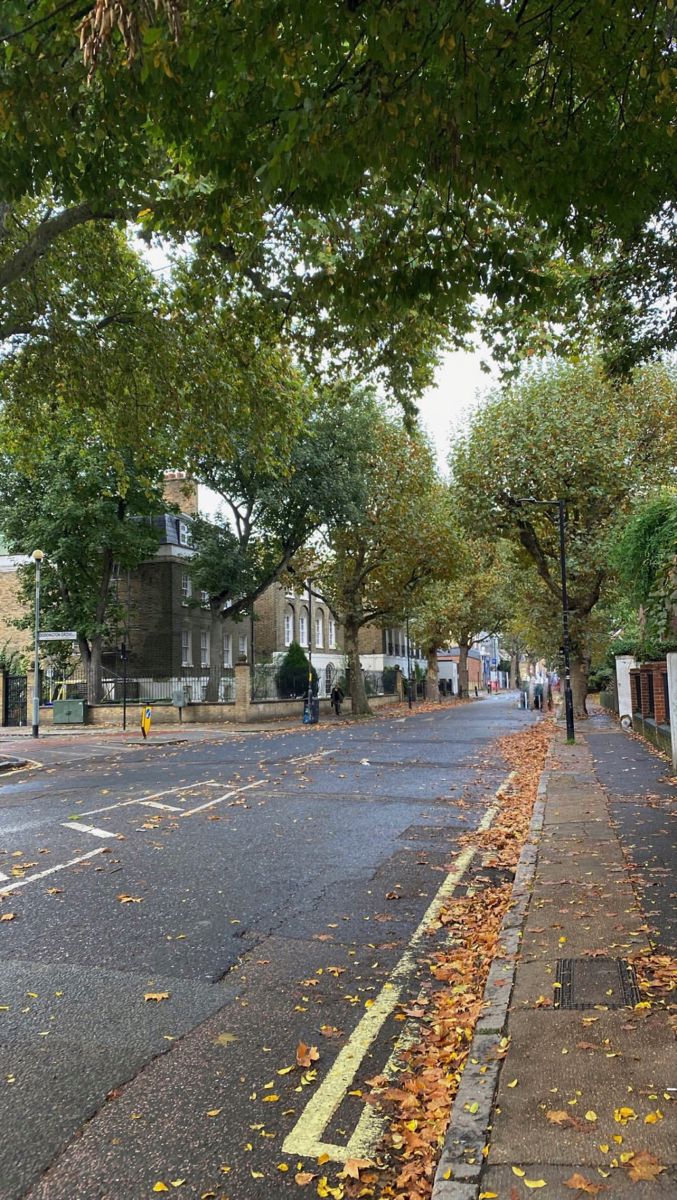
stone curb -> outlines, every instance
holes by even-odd
[[[20,758],[7,757],[5,758],[0,758],[0,773],[8,772],[27,765],[28,760]]]
[[[497,951],[491,966],[485,987],[483,1012],[476,1026],[467,1061],[452,1109],[450,1120],[433,1184],[431,1200],[477,1200],[480,1176],[484,1163],[482,1151],[487,1142],[492,1110],[501,1064],[497,1054],[507,1023],[509,1006],[515,979],[517,957],[530,901],[538,854],[538,847],[544,822],[546,797],[552,769],[546,765],[541,775],[527,838],[523,846],[513,882],[510,904],[502,923]],[[472,1114],[467,1110],[476,1104],[478,1108]]]

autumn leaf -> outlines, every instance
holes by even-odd
[[[156,1193],[166,1192],[170,1191],[168,1187],[165,1183],[161,1181],[157,1181],[154,1185],[152,1190]]]
[[[233,1033],[225,1032],[216,1036],[213,1045],[223,1046],[230,1045],[238,1040],[236,1036]]]
[[[658,1159],[648,1151],[639,1151],[634,1156],[631,1161],[624,1165],[629,1177],[633,1182],[652,1181],[658,1177],[665,1169]]]
[[[345,1164],[343,1170],[339,1172],[339,1178],[351,1178],[359,1181],[361,1170],[366,1169],[374,1165],[372,1161],[367,1159],[348,1159]]]
[[[531,1180],[524,1178],[523,1180],[524,1186],[530,1189],[539,1189],[547,1186],[546,1180],[541,1179],[535,1180]]]
[[[296,1051],[296,1061],[299,1066],[306,1068],[310,1067],[313,1062],[318,1061],[320,1056],[317,1047],[313,1046],[307,1046],[302,1040],[298,1045]]]
[[[595,1196],[606,1190],[606,1185],[593,1183],[580,1173],[575,1172],[568,1180],[564,1181],[564,1185],[573,1190],[577,1190],[589,1195]]]
[[[563,1125],[568,1123],[571,1119],[570,1114],[565,1110],[550,1110],[546,1112],[546,1119],[552,1123],[558,1125]]]
[[[303,1187],[312,1182],[317,1177],[316,1173],[306,1172],[298,1172],[295,1176],[295,1182],[298,1186]]]
[[[122,904],[137,903],[142,903],[144,898],[130,896],[123,893],[116,895],[116,899]]]
[[[214,1108],[207,1111],[206,1115],[211,1118],[218,1116],[222,1110],[219,1108]]]
[[[160,1002],[170,998],[170,992],[148,992],[144,994],[144,1002]]]
[[[13,912],[3,913],[0,917],[0,921],[5,922],[13,921],[16,917],[16,913]]]

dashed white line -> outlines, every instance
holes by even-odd
[[[178,787],[174,787],[166,789],[153,793],[123,801],[119,801],[93,810],[89,810],[80,814],[83,816],[90,816],[135,804],[143,803],[166,795],[177,794],[184,791],[188,791],[202,787],[218,787],[222,785],[213,780],[207,780]]]
[[[143,806],[166,811],[177,812],[183,811],[180,806],[171,805],[151,800],[141,802]]]
[[[262,779],[230,790],[213,800],[200,805],[189,810],[182,810],[182,816],[187,817],[204,810],[213,807],[222,802],[245,791],[262,786],[270,781],[266,779]]]
[[[58,864],[43,871],[35,874],[25,879],[20,880],[0,889],[0,897],[7,895],[26,885],[37,881],[54,873],[70,867],[104,853],[105,848],[101,847],[86,853],[71,860],[65,863]]]
[[[85,832],[97,837],[108,839],[114,838],[118,836],[114,832],[90,825],[75,821],[67,821],[61,823],[63,827],[75,830],[79,832]]]

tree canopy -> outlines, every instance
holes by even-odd
[[[677,398],[675,366],[661,364],[646,368],[620,387],[611,383],[596,360],[584,360],[577,364],[539,363],[513,386],[493,394],[476,415],[467,434],[458,439],[451,456],[453,487],[466,523],[479,534],[509,538],[524,564],[535,567],[554,617],[561,609],[558,516],[554,505],[534,505],[529,501],[565,500],[567,516],[566,545],[572,638],[579,674],[584,675],[589,652],[589,616],[599,601],[611,569],[609,548],[616,525],[638,495],[652,486],[658,472],[667,478],[674,469]],[[578,709],[583,705],[584,679],[573,679]]]
[[[468,6],[449,0],[422,7],[409,0],[365,4],[292,0],[282,12],[273,0],[225,5],[219,0],[97,0],[93,3],[5,0],[0,17],[0,224],[6,234],[25,197],[53,197],[39,224],[0,250],[0,288],[26,277],[56,241],[82,222],[128,220],[191,246],[221,273],[224,292],[241,287],[263,297],[317,364],[333,349],[381,375],[396,394],[414,394],[427,383],[435,352],[446,340],[462,341],[477,318],[478,293],[500,307],[517,299],[528,310],[547,311],[556,277],[545,269],[555,253],[578,252],[596,236],[637,239],[673,196],[673,182],[665,165],[674,110],[670,63],[674,13],[659,0],[576,6],[562,2],[476,0]]]

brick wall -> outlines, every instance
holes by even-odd
[[[176,505],[180,512],[189,515],[198,515],[198,495],[197,484],[185,472],[175,471],[167,471],[164,476],[164,485],[163,489],[165,498],[169,504]]]
[[[19,588],[18,578],[15,567],[1,565],[0,570],[0,647],[7,645],[8,650],[16,650],[23,653],[31,647],[32,637],[30,630],[17,630],[11,622],[25,615],[25,607],[20,603],[18,594]]]

